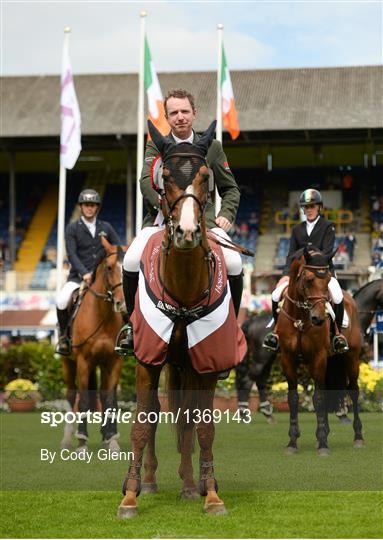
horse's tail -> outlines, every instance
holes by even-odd
[[[198,375],[189,362],[184,362],[182,366],[173,364],[168,364],[166,385],[168,398],[169,408],[172,414],[176,430],[178,452],[181,452],[181,447],[182,435],[190,423],[193,422],[193,411],[198,408],[198,395],[200,390],[200,386],[198,380]],[[193,428],[192,443],[192,452],[194,449],[195,430]]]

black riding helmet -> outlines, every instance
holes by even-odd
[[[92,189],[84,189],[80,194],[78,199],[78,203],[80,204],[87,203],[91,203],[100,205],[101,204],[101,200],[100,196],[96,190]]]
[[[299,199],[299,203],[301,207],[308,206],[306,205],[318,204],[322,206],[323,206],[323,202],[322,197],[319,191],[315,189],[314,189],[309,188],[302,192]]]

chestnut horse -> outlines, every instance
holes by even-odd
[[[363,446],[362,427],[358,412],[358,396],[359,356],[361,345],[360,323],[355,302],[348,293],[344,293],[345,308],[349,317],[349,327],[342,330],[349,343],[349,350],[345,354],[332,356],[330,337],[330,320],[325,306],[329,301],[328,284],[330,280],[329,263],[332,255],[327,256],[318,250],[303,249],[298,251],[290,269],[290,279],[287,293],[278,317],[277,332],[279,336],[281,365],[288,383],[288,399],[290,414],[289,442],[286,451],[291,454],[297,451],[297,440],[300,435],[298,417],[297,362],[299,357],[308,364],[310,375],[314,379],[315,389],[313,399],[317,420],[316,438],[319,455],[325,455],[329,452],[327,440],[329,429],[326,401],[330,401],[332,391],[339,391],[339,380],[345,383],[353,405],[354,447]]]
[[[95,269],[93,283],[85,291],[72,327],[72,343],[73,352],[72,357],[63,357],[63,364],[64,383],[67,389],[67,398],[73,410],[77,393],[79,390],[79,412],[84,413],[90,410],[95,410],[97,399],[97,389],[95,369],[99,365],[101,374],[100,389],[100,399],[103,412],[110,408],[117,408],[116,389],[120,376],[122,364],[122,358],[114,352],[115,340],[122,323],[121,312],[125,307],[121,281],[121,265],[119,261],[122,250],[120,246],[113,246],[102,236],[101,240],[105,252]],[[102,439],[105,447],[113,451],[119,451],[117,427],[116,423],[112,418],[107,418],[106,424],[101,427]],[[78,425],[76,436],[78,440],[77,452],[81,454],[87,451],[88,430],[85,417]],[[60,444],[64,448],[70,448],[73,424],[67,424],[64,431],[64,437]]]
[[[163,300],[155,305],[160,310],[159,303],[174,322],[173,330],[169,334],[166,358],[167,365],[169,406],[176,423],[178,446],[181,457],[179,474],[183,482],[181,494],[182,498],[196,498],[198,494],[205,496],[204,511],[221,515],[226,512],[225,506],[217,493],[218,488],[214,473],[212,449],[215,429],[211,412],[219,370],[202,373],[193,368],[186,334],[190,318],[198,305],[209,306],[205,302],[213,295],[212,266],[216,263],[207,239],[204,212],[209,192],[209,174],[205,157],[212,141],[216,123],[214,122],[196,143],[175,144],[160,134],[149,121],[150,134],[160,153],[163,163],[163,175],[162,208],[166,225],[163,237],[159,233],[158,255],[150,271],[149,280],[157,268]],[[143,340],[137,338],[140,323],[136,315],[141,305],[137,298],[132,320],[135,336],[135,352],[139,361],[136,368],[137,414],[131,433],[133,457],[123,487],[124,497],[118,510],[118,517],[129,518],[137,516],[137,497],[142,489],[149,493],[157,490],[156,479],[157,459],[155,453],[155,440],[156,424],[148,422],[148,413],[154,417],[160,410],[158,395],[159,378],[163,362],[154,365],[146,363],[148,358],[140,358]],[[193,481],[192,452],[195,431],[200,448],[199,491]],[[147,445],[143,486],[140,475],[144,450]],[[225,352],[216,347],[210,355],[220,360]],[[236,330],[227,331],[230,340],[235,339]],[[165,300],[165,295],[180,307],[175,308]],[[230,301],[230,313],[236,323],[233,308]],[[200,419],[193,416],[201,412]]]

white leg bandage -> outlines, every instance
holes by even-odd
[[[69,281],[65,283],[65,284],[62,288],[58,294],[57,299],[56,305],[58,309],[63,310],[67,308],[72,294],[73,292],[74,291],[80,287],[80,284],[75,282]]]
[[[343,299],[343,295],[342,290],[336,278],[332,277],[331,278],[328,287],[329,290],[331,294],[333,300],[335,304],[337,304],[341,303]]]
[[[273,291],[271,296],[273,301],[275,302],[279,302],[281,298],[283,291],[288,287],[289,283],[288,280],[280,285]]]
[[[226,265],[228,275],[233,275],[231,276],[239,275],[242,271],[243,266],[242,265],[242,261],[241,257],[239,253],[231,249],[225,248],[221,246]],[[216,227],[210,230],[215,233],[224,240],[226,239],[230,240],[230,238],[226,232],[222,228]]]
[[[144,249],[149,238],[164,227],[145,227],[136,236],[125,254],[123,262],[123,267],[125,271],[134,272],[138,272],[139,270],[141,257]]]

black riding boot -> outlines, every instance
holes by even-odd
[[[70,340],[68,336],[68,330],[69,314],[67,309],[63,310],[56,308],[58,322],[59,324],[59,339],[57,344],[55,348],[55,352],[60,355],[67,356],[71,354],[71,345]]]
[[[262,347],[267,349],[273,352],[277,352],[279,345],[279,339],[277,334],[273,332],[269,332],[265,337],[263,342]],[[278,302],[276,302],[272,300],[272,311],[274,322],[274,329],[275,327],[277,322],[278,316]]]
[[[333,339],[333,344],[334,352],[339,354],[347,352],[349,348],[347,340],[341,332],[344,314],[344,302],[342,299],[342,302],[338,304],[334,304],[335,320],[338,330],[339,334],[335,335]]]
[[[115,351],[122,355],[132,354],[134,349],[133,336],[133,330],[129,319],[134,309],[135,300],[138,284],[138,272],[130,272],[123,269],[122,276],[123,291],[127,310],[127,314],[124,318],[125,324],[121,329],[117,337]],[[123,334],[125,334],[124,339],[120,339]]]
[[[233,304],[236,317],[238,317],[239,310],[240,308],[243,289],[243,272],[239,273],[241,274],[235,275],[228,275],[228,278]]]

